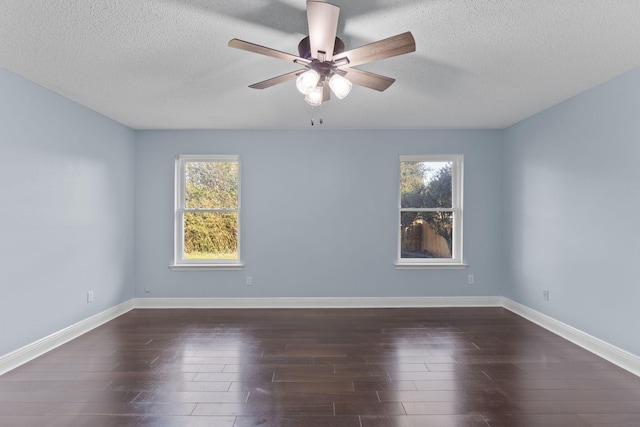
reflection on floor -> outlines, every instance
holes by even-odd
[[[213,310],[205,309],[136,309],[0,377],[0,426],[198,426],[356,427],[433,426],[443,427],[594,426],[640,426],[640,378],[625,371],[502,308],[433,308],[425,309],[281,309]]]

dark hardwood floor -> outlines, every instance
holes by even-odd
[[[368,309],[134,310],[0,377],[0,426],[143,426],[414,427],[625,426],[640,426],[640,379],[549,332],[501,308],[440,308],[432,309]]]

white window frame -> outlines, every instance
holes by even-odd
[[[174,261],[170,268],[174,270],[189,270],[193,269],[208,270],[239,270],[243,268],[241,258],[241,164],[239,155],[177,155],[175,163],[175,197],[174,220]],[[236,212],[238,216],[238,227],[237,231],[238,245],[238,260],[233,260],[222,259],[218,260],[213,259],[209,260],[185,259],[184,254],[184,212]],[[185,164],[191,162],[238,162],[238,197],[237,208],[233,209],[186,209],[186,200]]]
[[[432,268],[459,269],[468,267],[463,260],[463,206],[464,156],[459,154],[447,154],[443,155],[400,155],[398,165],[398,206],[397,229],[397,260],[395,264],[397,269],[428,269]],[[452,208],[402,208],[401,203],[400,166],[401,162],[452,162]],[[401,258],[401,212],[413,212],[453,212],[452,239],[452,258]]]

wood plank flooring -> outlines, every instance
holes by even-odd
[[[0,377],[0,426],[209,426],[232,427],[267,426],[288,427],[515,427],[640,426],[640,379],[545,330],[501,308],[433,308],[427,309],[366,309],[134,310]]]

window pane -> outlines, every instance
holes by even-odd
[[[184,212],[184,258],[189,259],[238,259],[238,212]]]
[[[234,209],[238,208],[238,162],[223,162],[185,162],[185,208]]]
[[[452,258],[452,236],[453,216],[453,212],[401,212],[401,258]]]
[[[409,161],[401,161],[400,168],[401,208],[452,208],[452,180],[451,176],[452,166],[452,162],[431,162]]]

